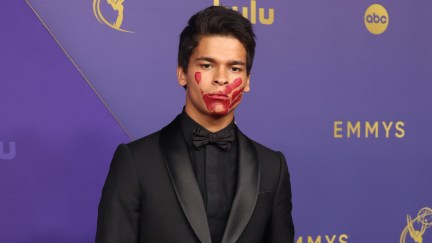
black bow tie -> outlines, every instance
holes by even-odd
[[[231,144],[235,139],[235,134],[234,130],[224,130],[220,132],[215,133],[211,133],[203,129],[199,128],[195,128],[193,131],[192,135],[193,139],[193,143],[196,148],[199,148],[205,145],[210,144],[214,144],[225,150],[229,150],[231,148]]]

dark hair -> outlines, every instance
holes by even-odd
[[[220,6],[212,6],[198,12],[189,19],[188,24],[180,34],[180,38],[178,54],[178,64],[186,73],[187,71],[190,57],[193,51],[198,45],[200,38],[204,36],[210,36],[214,35],[234,37],[241,42],[246,50],[246,68],[248,76],[252,67],[255,50],[255,36],[251,22],[236,11]]]

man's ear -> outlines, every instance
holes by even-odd
[[[183,86],[184,88],[187,84],[187,75],[184,71],[182,67],[178,66],[177,69],[177,76],[179,85]]]
[[[247,76],[246,84],[244,88],[244,92],[249,92],[250,90],[250,75]]]

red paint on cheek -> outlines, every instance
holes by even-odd
[[[230,109],[234,107],[235,105],[241,101],[243,95],[242,91],[236,98],[237,99],[233,99],[230,105]]]
[[[233,103],[237,98],[239,98],[242,93],[244,90],[244,88],[234,91],[231,99]]]
[[[238,78],[234,80],[231,84],[227,85],[226,89],[224,90],[224,94],[229,94],[234,90],[240,86],[241,86],[242,82],[242,79],[240,78]]]
[[[240,102],[241,99],[243,94],[244,88],[243,88],[236,90],[235,89],[242,85],[242,79],[240,78],[236,78],[231,84],[227,86],[226,92],[232,93],[230,92],[234,91],[232,95],[231,96],[230,104],[229,108],[232,109],[236,104]]]
[[[194,78],[195,76],[195,82],[196,80],[197,84],[200,84],[201,80],[201,72],[196,72]]]

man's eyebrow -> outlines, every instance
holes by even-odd
[[[241,65],[245,66],[247,64],[245,62],[241,61],[231,61],[227,63],[230,65]]]
[[[215,63],[215,59],[208,57],[199,57],[194,60],[196,61],[205,61],[213,63]]]
[[[214,58],[208,57],[199,57],[194,60],[196,61],[206,61],[212,63],[216,63],[216,60]],[[233,60],[228,62],[229,65],[246,65],[246,63],[242,61]]]

